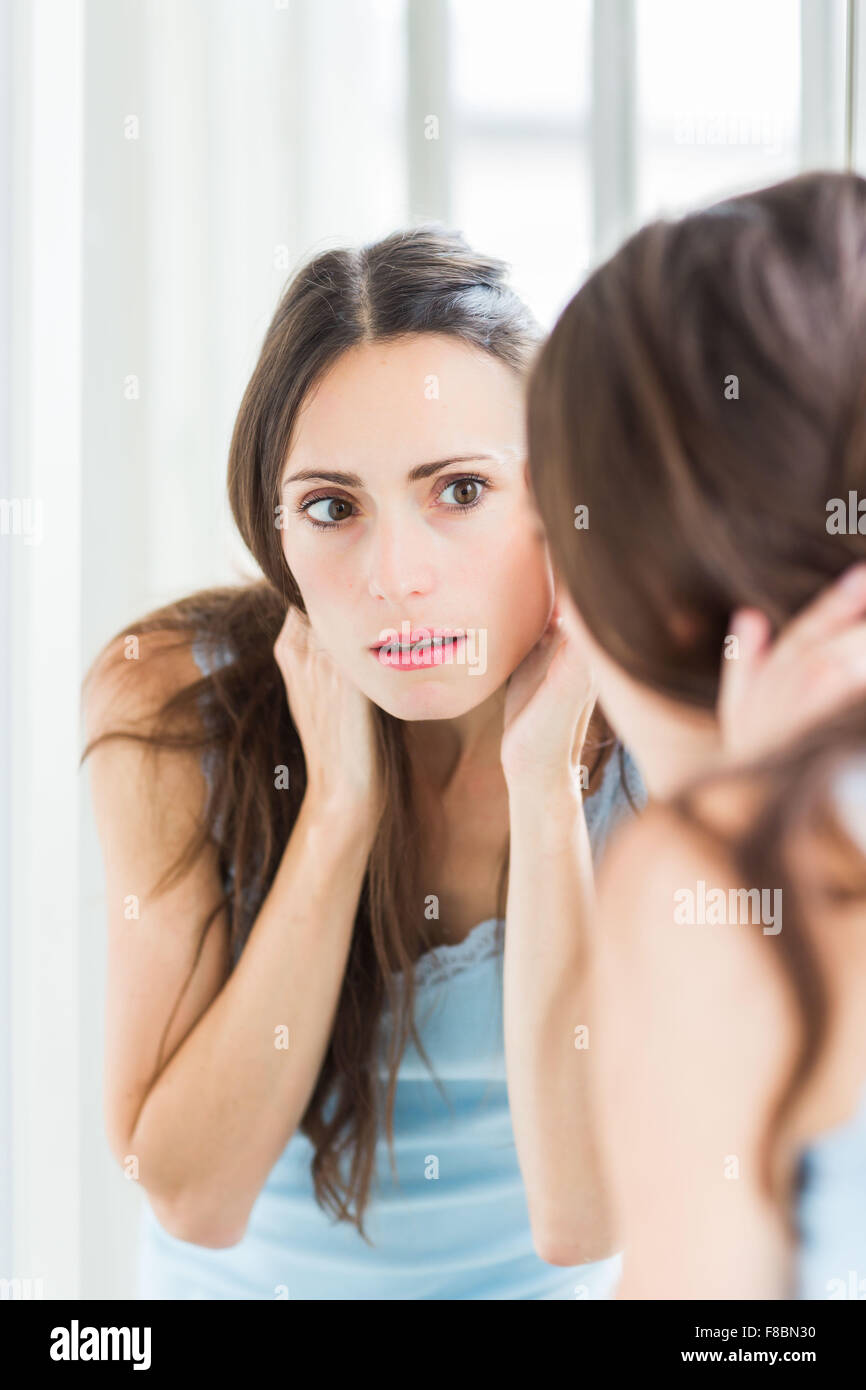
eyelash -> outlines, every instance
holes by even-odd
[[[456,503],[444,504],[447,510],[454,514],[472,511],[483,502],[487,492],[492,486],[487,478],[472,474],[447,479],[437,495],[440,496],[451,487],[467,482],[471,482],[482,485],[484,489],[475,501],[462,505]],[[324,500],[348,500],[328,491],[306,499],[295,508],[298,513],[305,514],[317,502]],[[342,528],[352,517],[347,517],[339,521],[323,522],[306,515],[307,522],[318,529],[331,530]]]

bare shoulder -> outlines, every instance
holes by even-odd
[[[772,884],[741,884],[729,847],[728,834],[741,826],[753,804],[753,788],[746,786],[741,792],[726,783],[716,791],[701,793],[700,820],[687,818],[665,803],[652,803],[641,815],[621,825],[602,864],[599,876],[600,892],[610,912],[610,926],[615,935],[631,935],[648,912],[659,925],[754,925],[758,932],[721,935],[743,945],[756,937],[777,935],[782,928],[781,906],[772,895]],[[714,951],[710,935],[705,934],[709,951]],[[778,921],[773,920],[773,907],[778,906]],[[752,890],[765,894],[760,900]]]
[[[769,1119],[793,1063],[799,1023],[777,954],[779,936],[765,935],[760,922],[738,920],[738,912],[709,912],[707,893],[719,889],[727,904],[740,902],[736,871],[724,841],[687,821],[665,805],[653,805],[618,835],[603,863],[600,879],[595,1003],[599,1061],[595,1081],[601,1126],[626,1238],[626,1271],[620,1297],[779,1297],[788,1277],[790,1250],[779,1208],[766,1197],[760,1179]],[[790,1182],[792,1151],[786,1144],[780,1172]]]
[[[687,820],[664,804],[655,804],[621,830],[602,865],[599,882],[599,927],[610,975],[631,1019],[651,1029],[661,1065],[675,1065],[686,1086],[731,1081],[747,1072],[751,1082],[740,1085],[739,1096],[757,1105],[767,1105],[794,1060],[798,1037],[798,1016],[788,985],[778,940],[785,928],[778,885],[742,883],[723,837]],[[719,825],[730,822],[732,789],[725,785],[718,800]]]

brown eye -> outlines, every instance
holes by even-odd
[[[484,479],[473,477],[458,478],[446,485],[439,494],[440,500],[444,500],[445,504],[455,510],[467,510],[480,502],[482,497],[482,490],[486,485]],[[447,494],[453,491],[453,500],[448,499]]]
[[[455,501],[462,503],[474,501],[477,494],[477,486],[471,479],[456,485]]]
[[[312,523],[321,526],[335,525],[346,519],[351,513],[351,504],[344,499],[336,497],[315,499],[304,505],[303,509]],[[316,508],[321,508],[325,511],[316,513]]]

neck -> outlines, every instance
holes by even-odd
[[[499,766],[504,713],[505,691],[504,685],[476,707],[453,719],[412,721],[405,724],[406,740],[410,758],[417,773],[438,792],[444,792],[457,778],[469,769],[478,770]]]
[[[712,714],[690,710],[680,713],[674,723],[655,722],[632,741],[624,740],[637,763],[648,794],[653,800],[662,800],[673,796],[692,779],[711,771],[721,763],[722,750],[717,722]]]

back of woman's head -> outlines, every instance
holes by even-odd
[[[866,557],[866,534],[839,528],[833,498],[847,502],[851,489],[866,496],[866,180],[852,174],[822,173],[801,176],[672,221],[656,220],[635,234],[587,280],[565,309],[535,364],[528,395],[531,476],[554,556],[590,631],[608,654],[634,678],[667,694],[708,707],[715,705],[722,645],[733,608],[758,606],[779,626],[854,560]]]

